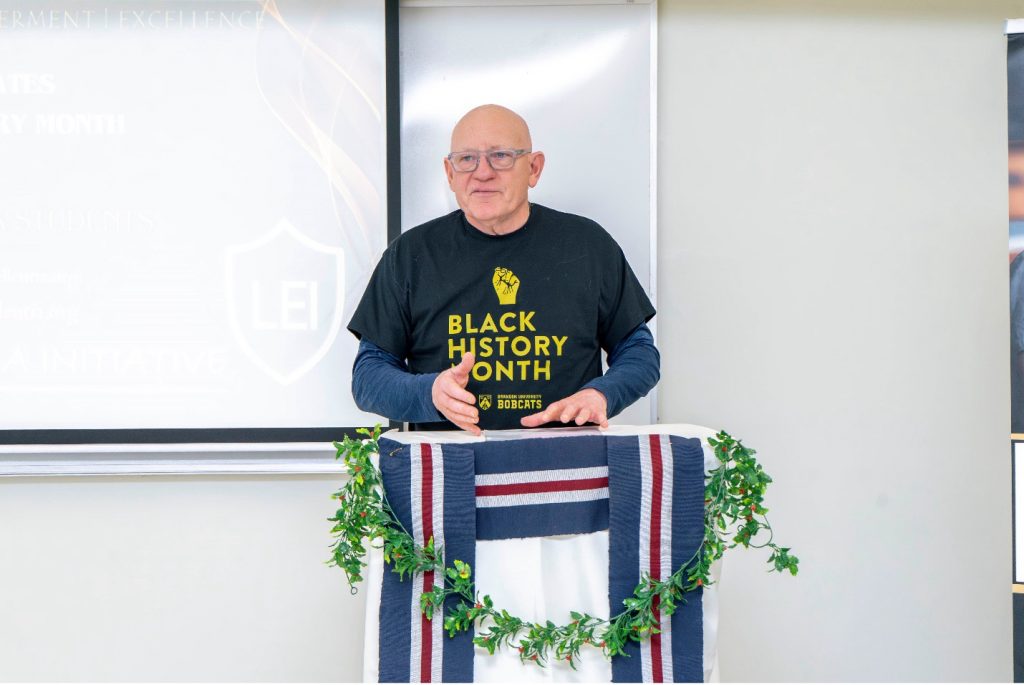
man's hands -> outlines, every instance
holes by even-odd
[[[602,393],[592,388],[586,388],[566,398],[554,402],[542,411],[522,418],[520,423],[526,427],[536,427],[552,421],[559,421],[565,424],[575,420],[576,425],[582,426],[589,421],[596,423],[602,428],[608,428],[607,411],[607,400]]]
[[[475,404],[476,398],[466,388],[475,360],[473,353],[466,353],[458,365],[440,373],[434,381],[431,392],[433,404],[442,415],[457,426],[475,435],[480,435],[481,431],[477,426],[479,414]]]
[[[442,415],[458,427],[475,435],[480,435],[478,411],[474,395],[466,390],[475,359],[471,352],[462,357],[459,364],[440,373],[434,381],[431,392],[433,404]],[[590,421],[608,429],[607,410],[607,400],[602,393],[592,388],[586,388],[564,399],[554,402],[542,411],[522,418],[520,423],[525,427],[535,427],[554,421],[565,423],[575,422],[579,427]]]

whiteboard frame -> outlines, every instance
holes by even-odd
[[[651,167],[650,172],[650,261],[649,265],[651,301],[656,310],[658,305],[658,281],[657,258],[658,232],[658,179],[657,175],[658,161],[658,125],[658,54],[657,15],[658,9],[657,0],[651,0],[650,45],[651,43],[650,68],[651,117],[650,126],[651,133],[650,148]],[[650,424],[658,424],[660,419],[658,383],[649,393],[650,401]],[[656,346],[658,341],[657,316],[648,323]]]

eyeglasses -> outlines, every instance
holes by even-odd
[[[530,153],[530,150],[518,149],[501,149],[484,152],[471,150],[450,153],[447,158],[457,172],[472,172],[478,168],[481,157],[486,156],[490,166],[495,171],[511,169],[519,157]]]

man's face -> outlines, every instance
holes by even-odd
[[[476,170],[471,172],[457,172],[446,158],[445,165],[449,185],[459,205],[472,225],[487,232],[503,233],[520,228],[529,216],[528,189],[534,187],[539,179],[544,160],[543,153],[536,152],[518,157],[511,169],[496,171],[491,167],[486,155],[482,154]],[[452,134],[452,152],[477,151],[481,153],[501,149],[530,149],[529,133],[521,119],[509,111],[498,108],[482,108],[471,112],[459,122]]]

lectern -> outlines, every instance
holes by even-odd
[[[431,540],[443,550],[448,566],[456,559],[472,565],[477,592],[511,614],[531,622],[569,624],[572,612],[605,618],[618,614],[643,577],[665,579],[694,556],[704,534],[704,477],[717,463],[706,439],[716,432],[699,426],[674,424],[529,431],[491,431],[478,438],[462,432],[386,433],[379,441],[379,463],[388,500],[397,518],[420,546]],[[660,617],[662,630],[627,646],[627,656],[605,657],[599,648],[587,646],[572,664],[550,658],[542,664],[523,658],[513,644],[491,653],[473,643],[471,632],[447,635],[440,615],[428,621],[420,612],[420,596],[444,581],[439,571],[400,579],[376,550],[369,559],[364,680],[371,682],[603,681],[620,682],[686,682],[711,680],[716,658],[717,607],[716,584],[686,593],[673,615]]]

